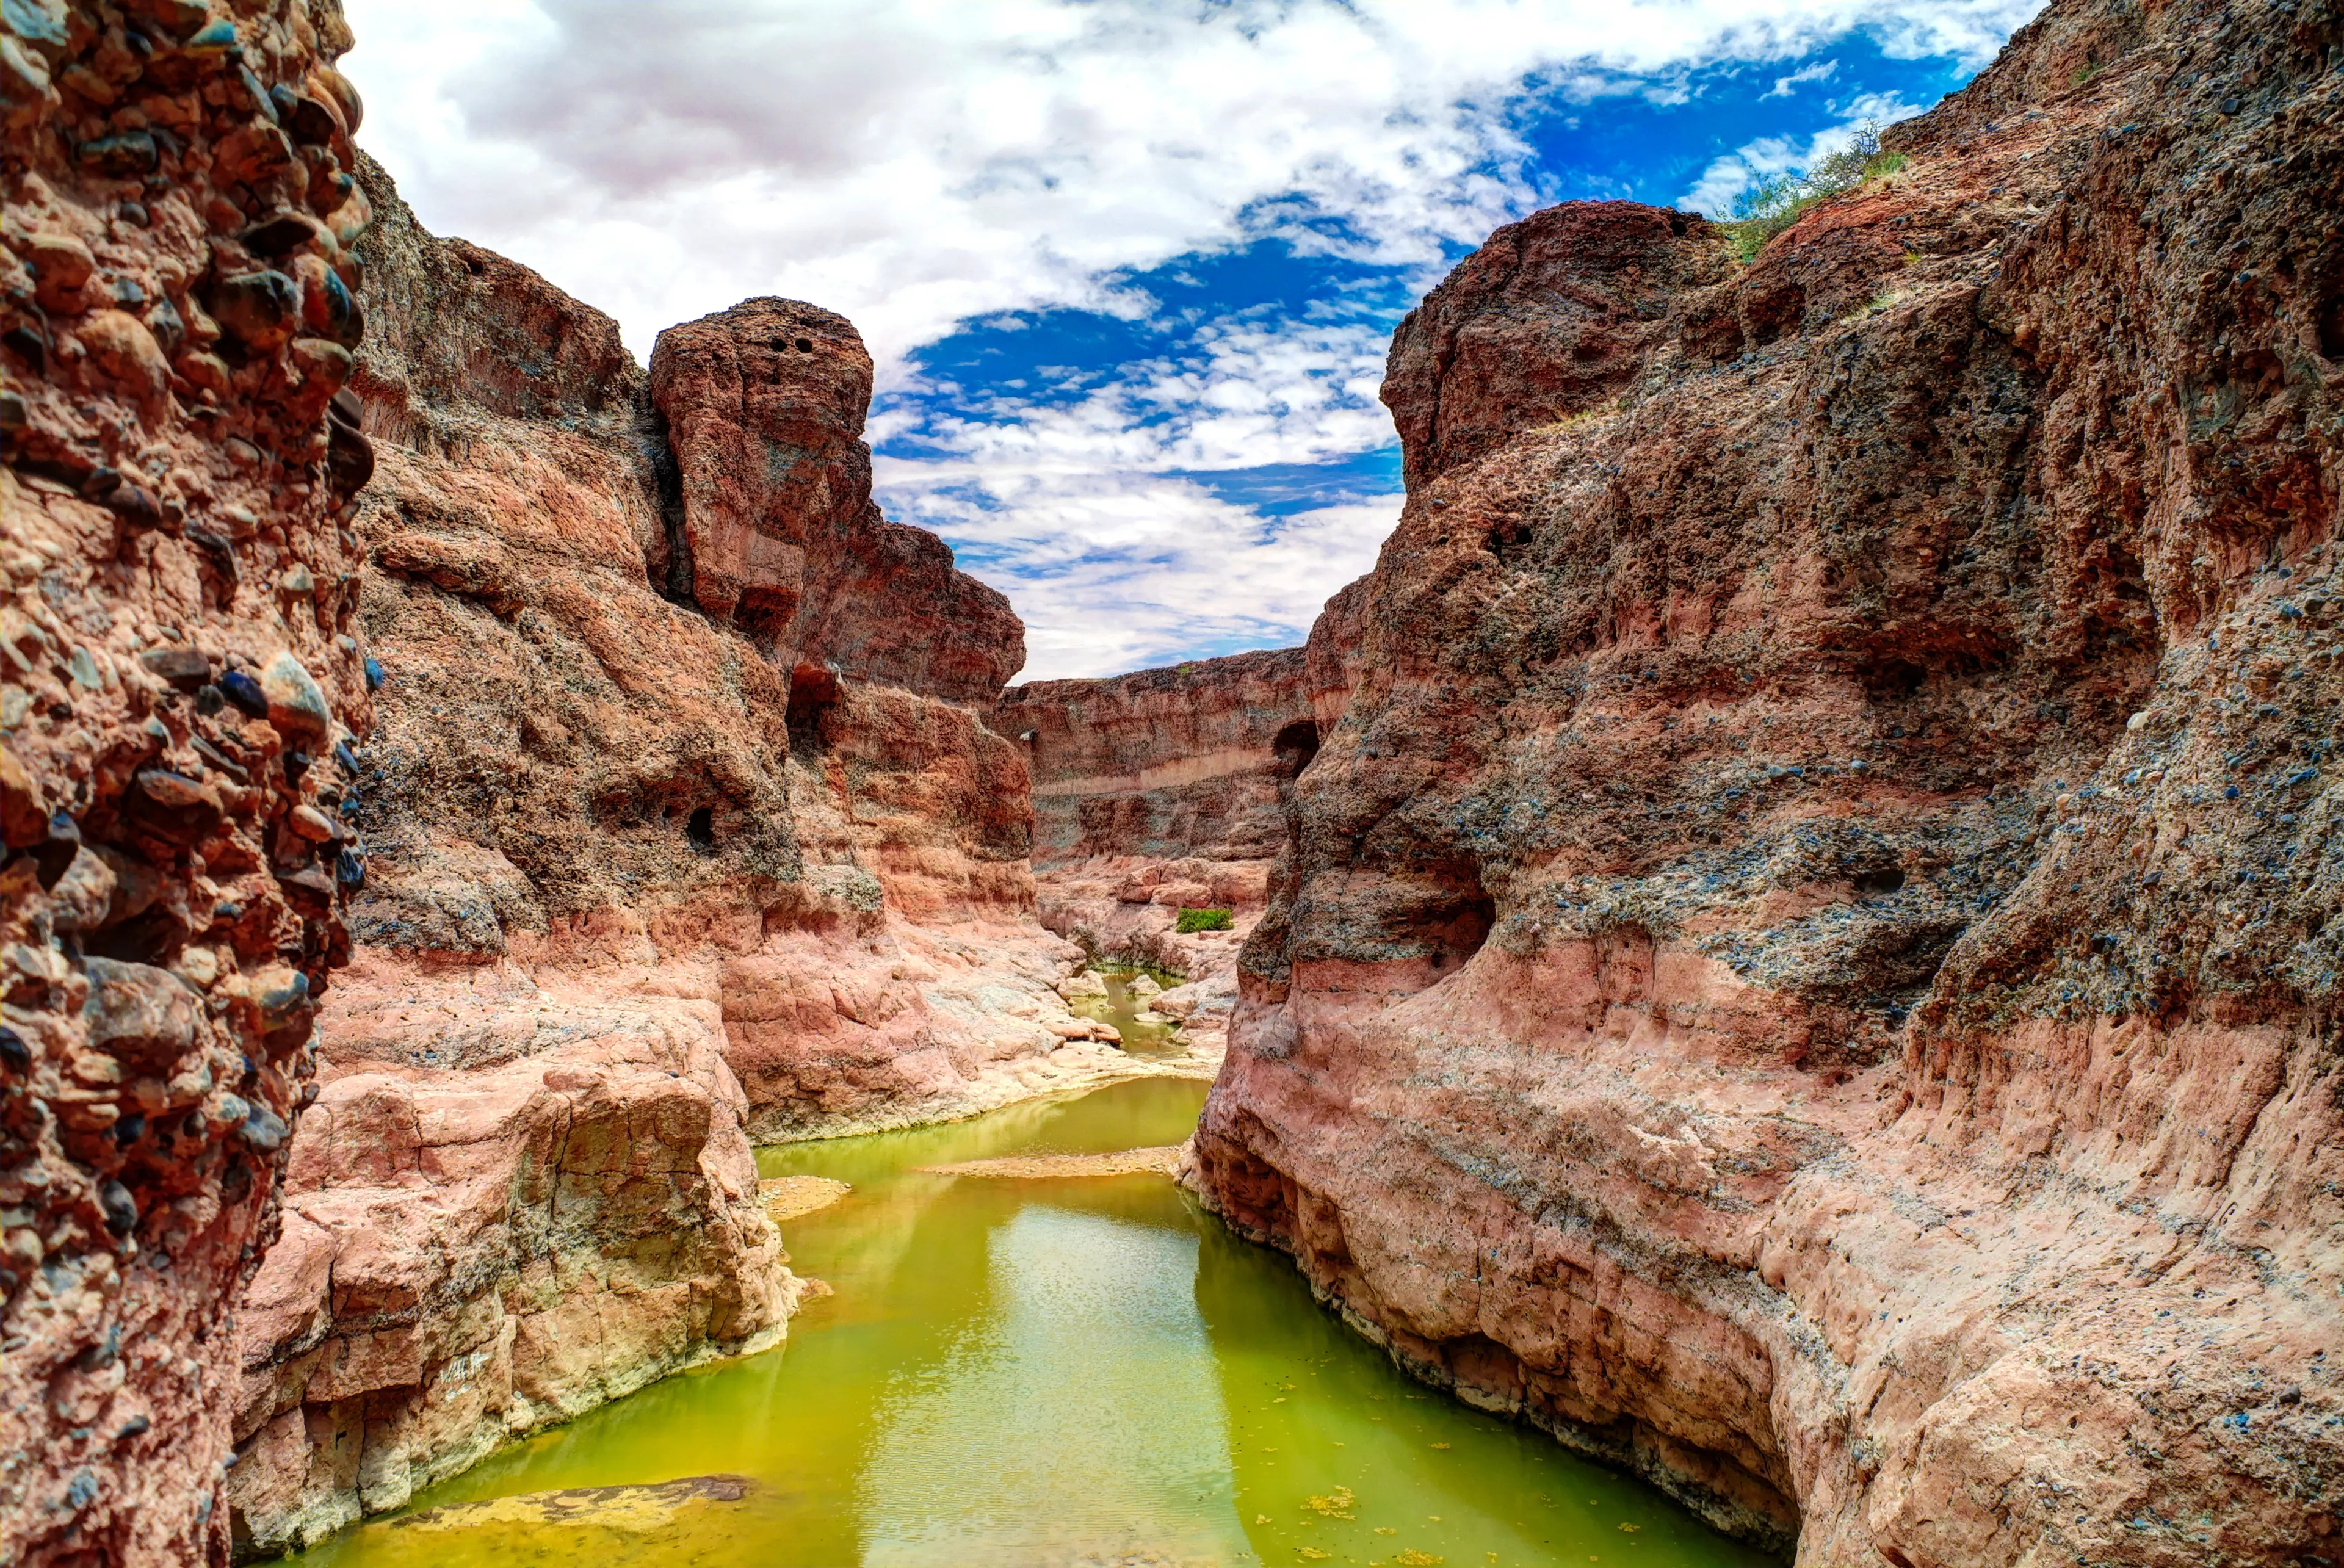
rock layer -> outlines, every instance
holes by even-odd
[[[1363,593],[1359,679],[1340,723],[1292,790],[1289,849],[1244,956],[1230,1057],[1200,1126],[1191,1178],[1233,1222],[1284,1248],[1340,1310],[1424,1377],[1656,1479],[1724,1526],[1819,1563],[2286,1563],[2333,1556],[2343,1479],[2343,1068],[2327,1027],[2339,979],[2338,582],[2332,539],[2344,467],[2344,29],[2332,11],[2248,4],[2149,8],[2058,0],[1967,90],[1888,137],[1903,166],[1809,213],[1744,268],[1701,217],[1622,203],[1566,205],[1499,231],[1396,335],[1384,393],[1406,443],[1407,511]]]
[[[1209,994],[1196,1024],[1216,1031],[1233,996],[1236,946],[1264,907],[1272,862],[1285,842],[1285,794],[1340,713],[1355,672],[1357,582],[1331,600],[1309,646],[1228,656],[1110,678],[1031,683],[1006,689],[993,713],[992,727],[1023,745],[1032,779],[1034,858],[1042,921],[1093,955],[1140,959],[1197,978]],[[1230,910],[1229,931],[1185,935],[1176,928],[1181,908]]]
[[[702,1360],[773,1343],[799,1295],[760,1199],[750,1140],[920,1122],[1139,1070],[1072,1017],[1053,987],[1080,954],[1035,923],[1025,762],[979,715],[1022,655],[1022,630],[998,595],[955,572],[941,541],[884,521],[870,505],[862,420],[871,367],[851,324],[806,305],[759,300],[664,335],[646,376],[606,318],[500,256],[424,233],[379,168],[361,171],[379,221],[362,246],[374,336],[353,377],[381,464],[354,528],[372,558],[362,610],[384,677],[378,729],[340,804],[367,837],[368,884],[350,911],[357,959],[321,1024],[324,1090],[287,1174],[292,1224],[247,1297],[234,1494],[240,1550],[256,1554],[305,1543],[466,1467],[497,1444]]]
[[[313,1094],[310,1012],[349,948],[340,904],[356,870],[335,804],[346,742],[368,724],[349,498],[368,470],[367,444],[328,411],[363,329],[349,246],[368,219],[349,175],[359,101],[331,65],[350,41],[333,4],[247,5],[217,21],[200,5],[96,6],[11,0],[0,21],[0,1563],[222,1562],[228,1547],[221,1490],[237,1377],[228,1302],[278,1231],[277,1188],[291,1127]]]

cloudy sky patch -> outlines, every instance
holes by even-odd
[[[1375,391],[1390,329],[1419,295],[1495,227],[1560,198],[1627,197],[1724,210],[1747,185],[1824,152],[1854,125],[1924,107],[1982,66],[2037,0],[1627,0],[1601,7],[1486,0],[347,0],[360,46],[344,63],[369,101],[365,139],[429,227],[500,249],[616,317],[639,356],[661,328],[762,293],[811,299],[854,319],[881,365],[873,430],[883,504],[950,539],[965,565],[1008,592],[1029,624],[1029,678],[1091,673],[1298,640],[1325,597],[1369,564],[1398,509],[1397,452]]]

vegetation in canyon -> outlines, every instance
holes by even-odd
[[[2344,964],[2344,793],[2333,735],[2344,701],[2344,19],[2331,0],[2056,0],[1958,95],[1752,190],[1731,221],[1627,201],[1566,202],[1499,228],[1400,323],[1384,375],[1408,501],[1373,572],[1329,598],[1308,643],[1095,679],[1010,683],[1026,652],[1012,603],[873,499],[873,355],[854,321],[813,302],[762,297],[668,329],[640,363],[610,317],[503,256],[429,232],[368,156],[334,0],[5,0],[0,57],[0,1565],[501,1561],[526,1553],[682,1561],[1239,1560],[1808,1562],[1924,1568],[2324,1563],[2344,1526],[2344,1069],[2329,1027]]]

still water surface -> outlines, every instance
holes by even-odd
[[[455,1530],[379,1521],[336,1537],[301,1559],[318,1568],[579,1563],[635,1565],[1090,1568],[1106,1564],[1597,1565],[1601,1568],[1755,1568],[1766,1559],[1720,1537],[1653,1491],[1571,1458],[1549,1441],[1422,1390],[1321,1310],[1285,1259],[1234,1238],[1158,1174],[1038,1181],[939,1177],[914,1167],[1031,1152],[1093,1152],[1179,1142],[1192,1128],[1206,1086],[1160,1078],[1120,1084],[1073,1100],[1026,1105],[953,1126],[763,1150],[763,1174],[834,1176],[855,1185],[846,1199],[783,1227],[794,1268],[836,1286],[800,1313],[786,1348],[681,1375],[510,1448],[417,1499],[414,1508],[717,1473],[749,1477],[745,1497],[673,1507],[586,1507],[557,1524],[527,1509]]]

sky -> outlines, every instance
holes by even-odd
[[[1027,624],[1027,679],[1103,674],[1302,640],[1324,600],[1370,565],[1400,506],[1397,439],[1376,394],[1391,331],[1409,307],[1498,226],[1562,199],[1630,198],[1723,214],[1753,181],[1807,164],[1869,119],[1885,124],[1925,108],[1978,71],[2039,0],[344,0],[359,44],[341,63],[368,104],[361,136],[427,227],[503,252],[617,319],[639,359],[662,329],[763,294],[812,300],[855,321],[879,368],[871,426],[879,500],[891,516],[942,533],[965,569],[1006,592]]]

